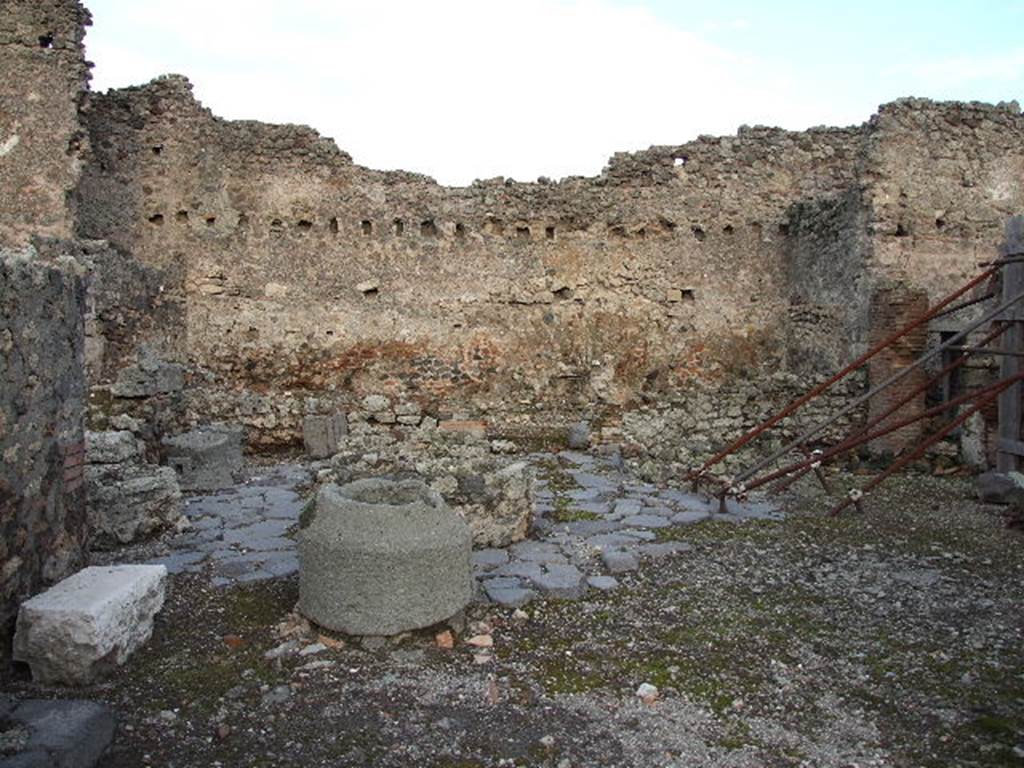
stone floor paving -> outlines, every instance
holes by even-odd
[[[533,454],[528,458],[537,468],[535,518],[530,537],[507,548],[474,550],[472,562],[480,599],[508,606],[521,606],[540,596],[575,600],[591,589],[606,591],[621,586],[616,576],[637,569],[642,559],[654,559],[688,550],[687,542],[659,534],[713,518],[717,520],[779,519],[782,512],[766,503],[729,501],[727,514],[717,514],[717,501],[676,488],[662,488],[636,480],[612,457],[569,451],[556,454]],[[230,490],[188,498],[185,512],[193,527],[170,540],[171,552],[148,562],[165,564],[171,573],[208,571],[214,585],[223,586],[293,575],[299,570],[294,533],[305,502],[299,491],[312,480],[310,469],[297,464],[262,468],[259,474]]]
[[[225,491],[187,498],[184,512],[191,524],[191,529],[170,539],[171,553],[147,562],[166,565],[170,573],[209,571],[212,583],[221,586],[293,575],[299,570],[294,531],[305,502],[297,490],[311,481],[310,471],[299,465],[280,465],[261,469],[247,481]]]

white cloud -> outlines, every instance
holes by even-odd
[[[203,104],[224,117],[307,123],[333,138],[361,164],[426,172],[447,183],[466,183],[477,177],[508,175],[520,179],[597,172],[613,151],[642,148],[654,143],[680,143],[700,133],[732,133],[740,123],[767,123],[799,128],[821,118],[798,107],[795,86],[787,77],[661,20],[645,8],[600,0],[438,0],[429,3],[394,0],[293,0],[289,2],[181,0],[171,5],[124,0],[91,0],[96,25],[87,38],[88,54],[97,63],[94,85],[97,89],[145,81],[169,70],[189,75]]]

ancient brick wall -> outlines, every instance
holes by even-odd
[[[924,314],[928,309],[928,296],[924,288],[912,288],[903,283],[889,282],[877,286],[870,304],[871,331],[869,340],[872,346],[879,344],[894,332]],[[923,368],[918,367],[910,371],[870,400],[868,416],[873,420],[896,406],[900,409],[872,428],[872,432],[882,430],[897,422],[921,413],[925,407],[926,394],[924,390],[914,393],[925,385],[929,377]],[[907,368],[926,350],[928,343],[928,328],[923,324],[874,356],[868,364],[869,383],[873,386],[883,383]],[[871,449],[878,452],[898,453],[906,447],[916,445],[926,432],[927,425],[923,420],[900,428],[871,442]]]
[[[0,659],[6,654],[8,635],[19,601],[61,578],[80,563],[87,534],[83,480],[84,448],[83,416],[85,391],[83,318],[85,294],[79,266],[72,259],[40,260],[31,249],[24,252],[0,251],[0,471]]]
[[[85,25],[89,23],[89,14],[79,3],[66,0],[1,0],[0,5],[0,189],[0,245],[13,246],[27,244],[33,235],[69,238],[74,229],[71,196],[77,182],[86,139],[78,119],[79,106],[86,93],[88,70],[82,46]]]

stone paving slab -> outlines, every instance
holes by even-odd
[[[768,503],[728,501],[728,515],[718,515],[718,501],[682,488],[660,488],[625,474],[617,457],[568,450],[557,454],[532,454],[526,459],[545,466],[545,478],[554,464],[569,483],[537,479],[531,537],[508,548],[477,550],[472,557],[479,598],[508,606],[520,606],[541,595],[575,600],[589,589],[606,590],[622,586],[613,576],[639,568],[640,560],[684,554],[691,545],[678,540],[680,528],[709,520],[740,522],[781,518],[779,511]],[[149,562],[166,565],[170,573],[209,571],[213,585],[222,586],[294,575],[298,570],[296,546],[290,535],[306,502],[296,490],[311,479],[310,470],[295,464],[260,469],[248,481],[223,492],[188,498],[185,510],[193,529],[171,540],[172,552]],[[555,512],[571,515],[567,522],[558,522]],[[670,539],[662,540],[660,532],[671,530]]]

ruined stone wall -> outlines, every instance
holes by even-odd
[[[475,416],[498,422],[567,420],[618,412],[645,397],[781,362],[778,336],[787,334],[789,297],[785,246],[789,209],[797,200],[838,194],[852,184],[862,136],[856,129],[825,129],[798,134],[772,129],[746,129],[737,135],[614,157],[601,177],[526,184],[497,179],[449,189],[419,175],[368,171],[308,128],[220,121],[195,102],[183,78],[163,78],[145,86],[96,97],[87,119],[95,156],[80,185],[81,235],[108,239],[168,275],[165,295],[184,304],[184,330],[169,328],[149,339],[163,354],[195,367],[195,409],[220,418],[240,418],[268,441],[295,440],[307,396],[351,406],[371,392],[418,402],[427,413]]]
[[[70,238],[74,227],[71,197],[78,179],[85,139],[78,117],[79,106],[86,93],[88,70],[82,45],[85,25],[89,24],[89,13],[78,3],[65,0],[0,0],[0,187],[0,245],[26,245],[34,235]]]
[[[939,103],[916,99],[906,99],[882,106],[869,123],[869,139],[863,175],[867,201],[872,214],[870,231],[875,269],[893,278],[906,278],[910,284],[927,290],[932,301],[966,281],[978,271],[977,263],[995,258],[1007,218],[1024,210],[1024,120],[1016,103],[996,106],[976,103]]]
[[[68,574],[81,560],[87,532],[83,479],[84,447],[83,419],[85,390],[83,317],[85,294],[79,266],[72,259],[40,260],[31,249],[24,252],[0,251],[0,565],[0,660],[6,655],[8,635],[19,601]]]

